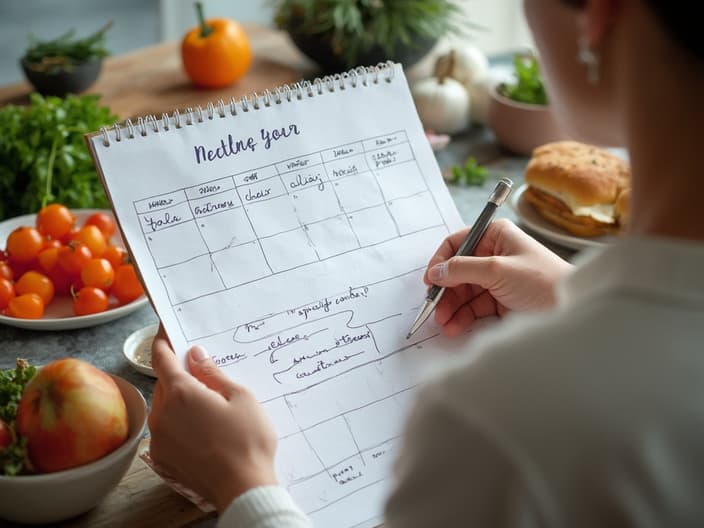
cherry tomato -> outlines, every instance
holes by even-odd
[[[40,269],[44,272],[48,272],[52,270],[57,264],[58,256],[59,249],[55,247],[50,247],[42,250],[39,254],[37,258],[38,263]]]
[[[7,239],[6,250],[10,259],[19,263],[27,263],[33,260],[43,248],[44,240],[41,234],[34,228],[25,226],[17,228],[11,232]]]
[[[108,307],[108,298],[106,293],[102,290],[98,288],[86,286],[79,290],[77,294],[74,295],[73,302],[73,308],[75,315],[86,315],[105,311]]]
[[[36,226],[40,233],[53,239],[59,239],[69,233],[75,222],[75,217],[68,208],[60,204],[51,204],[44,207],[38,212],[36,220]]]
[[[20,277],[20,278],[14,285],[17,295],[21,295],[29,293],[34,293],[39,295],[44,302],[45,306],[49,304],[54,297],[55,291],[53,283],[47,276],[35,271],[28,271]]]
[[[74,241],[76,241],[79,230],[80,229],[74,228],[67,233],[67,234],[62,237],[61,237],[60,241],[63,245],[67,245]]]
[[[93,257],[98,258],[102,256],[108,246],[105,238],[99,228],[94,225],[86,225],[79,230],[76,236],[76,240],[86,245],[90,250]]]
[[[117,269],[121,265],[127,263],[127,251],[119,246],[109,245],[106,250],[102,257],[103,258],[109,261],[113,268],[113,269]]]
[[[113,268],[109,261],[103,258],[93,258],[81,269],[81,278],[84,285],[96,287],[106,291],[112,286],[115,277],[115,273]]]
[[[0,421],[0,453],[11,444],[13,440],[13,436],[9,427],[1,418]]]
[[[0,261],[0,278],[11,280],[13,279],[14,275],[13,271],[10,265],[7,261],[3,260],[4,261]]]
[[[63,245],[60,240],[56,239],[45,239],[44,249],[53,248],[59,248]]]
[[[42,299],[38,294],[32,293],[27,293],[13,298],[9,303],[6,311],[6,315],[17,318],[28,319],[39,319],[43,316],[44,310],[44,303]]]
[[[54,285],[56,295],[69,295],[74,278],[58,265],[46,273]]]
[[[96,225],[102,233],[106,241],[109,241],[116,231],[116,225],[115,221],[111,215],[103,212],[99,212],[91,215],[86,220],[84,225]]]
[[[124,264],[115,269],[115,279],[112,287],[111,292],[118,300],[122,305],[130,302],[141,296],[144,292],[143,288],[138,278],[133,265],[129,264]]]
[[[79,275],[82,268],[93,256],[89,248],[85,244],[73,242],[66,246],[64,246],[58,250],[57,262],[60,267],[69,274],[75,276]]]
[[[0,278],[0,311],[5,309],[9,303],[16,295],[15,289],[13,283],[9,280],[4,278]]]

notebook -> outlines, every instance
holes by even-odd
[[[279,439],[276,468],[281,483],[318,527],[374,527],[382,521],[383,506],[392,484],[391,466],[400,447],[402,427],[422,375],[422,358],[448,346],[431,320],[408,341],[406,335],[426,294],[421,279],[428,260],[444,238],[462,225],[418,118],[402,68],[390,63],[272,89],[263,93],[162,116],[148,116],[97,131],[86,138],[126,242],[143,279],[150,298],[179,357],[193,344],[202,344],[230,377],[250,388],[272,419]]]

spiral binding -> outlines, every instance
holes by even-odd
[[[125,137],[132,140],[136,137],[144,137],[152,133],[167,132],[172,129],[178,129],[218,117],[223,118],[227,117],[228,111],[231,116],[236,116],[239,111],[246,112],[257,110],[277,104],[310,98],[329,92],[341,91],[361,85],[365,87],[371,84],[378,84],[380,80],[390,83],[394,76],[394,62],[388,61],[375,66],[365,67],[361,66],[343,73],[316,78],[312,82],[308,80],[282,85],[271,90],[267,89],[261,95],[256,92],[243,96],[238,100],[232,96],[227,103],[221,99],[214,103],[210,101],[204,110],[201,106],[189,107],[183,112],[176,110],[170,115],[164,112],[160,118],[152,115],[137,118],[136,124],[130,119],[116,123],[112,126],[100,128],[104,147],[111,146],[111,133],[115,142],[120,142]]]

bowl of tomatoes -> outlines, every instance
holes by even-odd
[[[24,328],[51,330],[88,327],[110,321],[126,315],[148,303],[143,287],[129,258],[111,211],[88,209],[71,210],[60,204],[49,204],[34,215],[27,215],[0,222],[0,323]]]

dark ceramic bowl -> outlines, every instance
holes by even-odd
[[[36,91],[43,95],[53,95],[62,97],[70,93],[77,94],[81,93],[93,84],[98,77],[101,69],[102,63],[102,59],[96,59],[81,64],[75,65],[70,72],[47,73],[31,69],[27,63],[23,60],[19,61],[28,81],[32,84]]]
[[[310,59],[320,66],[325,74],[341,73],[350,69],[344,57],[334,51],[329,34],[311,34],[300,32],[293,28],[289,28],[288,33],[291,39],[298,49]],[[411,46],[398,46],[394,54],[389,56],[382,47],[374,47],[359,55],[356,66],[370,66],[389,60],[399,63],[408,68],[422,59],[435,46],[436,40],[416,38]]]

